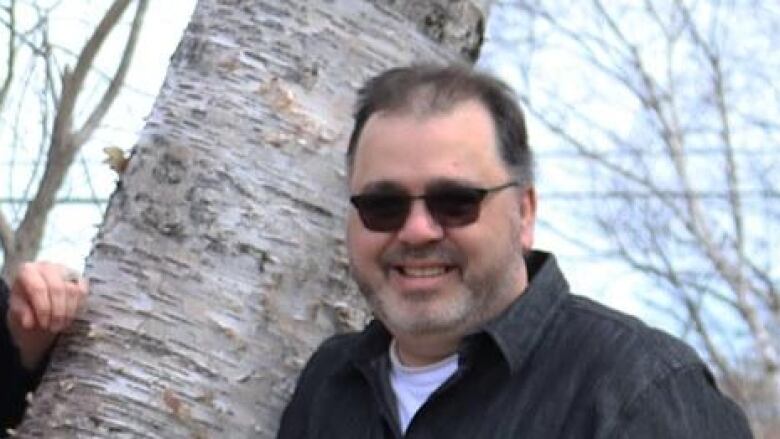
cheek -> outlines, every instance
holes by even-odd
[[[496,264],[496,259],[504,259],[521,247],[520,239],[522,226],[519,215],[512,216],[512,211],[482,212],[486,214],[474,227],[454,231],[451,236],[452,240],[467,257],[471,266],[478,269],[482,267]]]
[[[363,227],[357,215],[349,215],[347,220],[346,243],[351,265],[360,265],[364,266],[376,259],[384,246],[384,242],[388,239],[382,234],[374,233],[367,230]]]

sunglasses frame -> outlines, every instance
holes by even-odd
[[[482,203],[488,194],[500,191],[507,188],[520,185],[517,181],[513,180],[503,184],[487,188],[475,187],[459,184],[453,184],[448,188],[438,190],[428,190],[425,194],[417,195],[409,195],[374,193],[366,193],[354,195],[349,198],[350,202],[356,209],[363,225],[366,229],[377,232],[394,232],[403,228],[411,212],[412,203],[416,200],[423,200],[429,215],[442,227],[453,228],[466,226],[477,221],[480,214]],[[465,192],[474,199],[475,210],[462,218],[456,218],[449,216],[445,209],[437,208],[435,199],[441,197],[449,191],[453,192],[462,191],[460,195]],[[403,208],[398,208],[398,215],[401,219],[387,220],[385,224],[376,218],[372,218],[366,211],[371,200],[383,197],[397,197],[403,204]],[[402,218],[399,213],[403,212]]]

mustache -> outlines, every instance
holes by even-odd
[[[382,254],[380,260],[383,265],[400,265],[404,263],[417,260],[434,261],[450,265],[463,266],[466,262],[466,258],[462,253],[452,246],[442,243],[433,243],[433,244],[422,246],[410,246],[401,244],[390,248]]]

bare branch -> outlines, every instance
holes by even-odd
[[[16,55],[16,46],[15,42],[16,34],[15,8],[16,4],[16,0],[11,0],[10,6],[8,7],[9,19],[8,29],[9,28],[8,46],[7,73],[2,86],[0,89],[0,109],[2,109],[8,94],[14,76]]]
[[[79,161],[84,173],[86,184],[90,192],[93,203],[97,208],[99,213],[102,215],[104,208],[101,203],[98,195],[92,180],[91,174],[89,166],[87,162],[83,156],[81,156]]]
[[[641,262],[632,256],[617,234],[615,241],[622,258],[639,272],[652,274],[664,280],[671,285],[672,289],[668,291],[676,293],[672,296],[684,305],[688,316],[688,321],[693,325],[693,329],[702,342],[707,353],[713,363],[720,372],[722,378],[732,384],[734,380],[732,370],[717,344],[713,342],[710,329],[704,322],[703,317],[704,310],[701,298],[705,296],[706,287],[698,286],[690,290],[696,294],[691,294],[684,284],[686,283],[677,272],[674,265],[662,249],[655,238],[651,240],[654,244],[653,254],[661,259],[663,268]],[[710,291],[709,296],[719,298],[725,303],[738,310],[737,303],[721,295],[714,296]],[[608,224],[603,222],[602,226],[612,232],[616,231]]]
[[[131,0],[115,0],[101,20],[80,54],[75,67],[71,74],[67,68],[63,76],[62,94],[54,124],[52,147],[50,151],[50,162],[52,157],[52,152],[56,154],[60,148],[71,150],[77,147],[73,143],[71,129],[73,113],[77,99],[87,75],[101,46],[110,32],[115,26]]]
[[[30,62],[28,69],[24,72],[23,77],[22,85],[17,88],[21,90],[18,106],[15,113],[13,125],[14,133],[14,153],[12,157],[16,156],[15,152],[17,144],[19,140],[19,131],[21,124],[21,119],[25,113],[24,108],[25,98],[27,93],[30,89],[30,84],[34,76],[34,62]],[[38,152],[38,158],[28,179],[24,191],[25,197],[32,188],[35,181],[42,158],[45,156],[45,149],[48,136],[48,128],[43,130]],[[13,193],[14,178],[9,180],[9,193]],[[14,210],[14,215],[22,216],[18,213],[21,208]],[[14,166],[12,162],[9,167],[11,172],[13,172]]]
[[[122,87],[132,60],[143,20],[148,3],[148,0],[138,0],[138,6],[125,47],[120,63],[114,76],[100,101],[80,130],[75,133],[73,137],[73,142],[78,146],[88,139],[100,123],[117,96]]]
[[[45,66],[44,70],[45,72],[45,87],[49,94],[49,96],[55,108],[59,108],[59,96],[56,90],[55,78],[58,76],[55,73],[55,68],[54,64],[56,60],[51,56],[52,52],[52,47],[49,40],[48,27],[43,31],[42,52],[44,53],[43,57]]]
[[[611,224],[605,221],[601,223],[603,229],[612,235],[618,251],[618,255],[632,267],[638,271],[662,280],[673,286],[675,290],[681,294],[680,298],[691,298],[688,292],[694,292],[698,295],[705,294],[738,312],[740,311],[738,302],[705,284],[700,283],[681,275],[664,251],[659,246],[646,250],[644,254],[650,253],[661,260],[661,266],[647,262],[643,262],[636,258],[622,241],[620,236]]]
[[[608,159],[605,154],[602,154],[593,150],[581,140],[576,138],[563,127],[552,122],[543,114],[530,104],[528,97],[522,93],[518,96],[525,106],[529,113],[535,116],[543,125],[570,145],[576,148],[581,155],[601,165],[610,171],[643,188],[664,202],[666,206],[679,214],[681,218],[685,217],[676,204],[672,202],[668,195],[669,193],[660,188],[650,179],[634,172]]]
[[[698,199],[694,193],[687,168],[684,137],[673,105],[668,116],[661,106],[662,99],[657,89],[656,83],[646,69],[636,47],[628,41],[620,30],[615,21],[603,6],[599,0],[593,0],[598,10],[614,32],[617,37],[626,47],[632,55],[632,65],[637,73],[642,79],[646,92],[638,97],[646,96],[645,103],[648,109],[652,111],[663,128],[662,135],[675,168],[681,186],[686,194],[687,214],[679,214],[678,217],[683,220],[689,230],[702,244],[703,248],[717,270],[735,289],[745,288],[744,279],[739,270],[729,263],[725,257],[712,240],[713,235],[710,230]],[[696,39],[712,58],[714,56],[708,46],[698,37],[698,32]]]
[[[701,211],[700,203],[688,177],[684,138],[679,124],[674,105],[670,105],[669,115],[660,104],[665,100],[657,89],[657,84],[646,69],[637,49],[624,35],[613,18],[598,0],[593,1],[602,17],[606,20],[619,42],[624,46],[624,50],[631,55],[629,64],[633,67],[634,71],[642,80],[644,90],[637,89],[628,78],[613,72],[612,76],[634,93],[655,116],[661,125],[660,135],[663,139],[676,170],[686,201],[687,211],[683,211],[674,203],[669,202],[665,203],[686,226],[695,237],[702,241],[705,252],[724,279],[736,286],[744,282],[739,273],[718,250],[712,239],[712,234]],[[600,154],[593,151],[572,137],[563,129],[551,123],[546,117],[537,113],[538,118],[551,130],[565,139],[587,157],[601,164],[611,171],[647,188],[660,199],[664,200],[663,191],[654,186],[650,178],[641,176],[609,161]],[[580,36],[576,36],[573,31],[563,31],[582,44],[587,59],[600,70],[608,72],[611,70],[599,62],[581,40]],[[573,108],[570,113],[576,117],[583,117]],[[534,113],[533,107],[525,100],[526,106]],[[621,145],[621,140],[614,139],[616,145]]]
[[[738,309],[743,316],[759,347],[759,352],[768,368],[777,370],[780,360],[776,347],[772,343],[769,335],[761,323],[755,308],[747,298],[748,284],[739,267],[744,259],[744,251],[738,251],[738,264],[731,264],[723,253],[715,244],[699,199],[693,193],[685,158],[683,137],[675,116],[669,121],[655,104],[653,108],[661,121],[667,129],[666,144],[681,185],[689,195],[685,198],[688,211],[685,223],[693,235],[701,244],[704,251],[717,271],[732,288],[737,298]],[[736,174],[733,153],[726,153],[730,160],[730,179],[730,197],[733,209],[740,208],[741,204],[736,187]],[[707,44],[699,37],[697,32],[692,31],[693,38],[707,54],[710,61],[718,59]],[[738,210],[733,215],[737,229],[741,236],[741,215]],[[651,95],[655,95],[653,82],[647,79],[645,83]],[[730,142],[728,134],[728,122],[726,118],[724,128],[724,140]],[[686,15],[690,29],[694,29],[690,17]],[[647,72],[641,72],[644,78],[648,78]],[[641,69],[641,64],[637,61],[636,67]],[[727,151],[731,149],[727,144]]]
[[[742,389],[733,373],[728,361],[720,352],[720,350],[710,335],[710,331],[703,322],[701,306],[691,299],[685,299],[684,304],[691,322],[692,322],[696,331],[703,343],[705,349],[710,359],[720,373],[721,379],[725,380],[731,392],[738,392],[734,396],[741,401],[745,401],[745,395],[741,393]]]
[[[15,242],[13,229],[5,216],[1,210],[0,213],[0,246],[5,254],[11,253],[15,247]]]
[[[12,268],[21,261],[31,258],[39,249],[46,220],[54,204],[56,193],[61,186],[65,175],[73,161],[80,144],[75,143],[72,130],[72,119],[77,99],[83,87],[84,82],[97,54],[109,33],[116,25],[131,0],[115,0],[108,9],[82,50],[72,74],[66,67],[62,80],[61,95],[53,125],[50,144],[48,151],[47,165],[35,196],[29,205],[16,233],[17,253],[14,260],[7,261],[6,266],[10,263]]]
[[[759,297],[763,298],[768,307],[775,316],[780,316],[780,293],[768,272],[755,265],[753,261],[747,258],[745,262],[752,274],[758,278],[764,286],[766,290],[765,291],[760,288],[755,289]]]
[[[736,168],[730,134],[729,123],[718,56],[701,37],[694,24],[687,9],[678,0],[677,4],[684,16],[693,40],[705,53],[713,72],[714,92],[721,124],[721,137],[727,161],[726,171],[736,238],[737,264],[730,264],[725,256],[712,242],[712,236],[704,220],[698,200],[692,196],[687,200],[690,216],[694,219],[692,232],[702,244],[705,251],[717,270],[732,287],[736,295],[740,311],[753,335],[759,351],[768,370],[777,371],[780,367],[780,354],[771,337],[762,323],[755,307],[747,297],[749,287],[741,269],[744,264],[744,233],[741,217],[741,200],[738,193]],[[673,156],[674,160],[683,181],[687,182],[681,155]]]

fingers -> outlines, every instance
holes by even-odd
[[[23,264],[19,269],[16,280],[12,288],[11,303],[11,311],[25,329],[33,328],[53,332],[60,332],[71,324],[87,293],[87,283],[71,270],[57,264],[40,262]]]
[[[32,329],[35,325],[35,317],[32,308],[21,298],[16,295],[12,295],[9,300],[9,314],[11,319],[19,323],[23,329],[28,330]]]
[[[39,265],[41,264],[25,263],[20,266],[12,290],[12,297],[25,301],[31,308],[35,317],[36,327],[40,329],[48,329],[51,318],[51,301],[46,280],[42,274]]]
[[[40,271],[47,285],[50,307],[49,323],[47,328],[42,322],[43,329],[48,329],[53,332],[58,332],[62,330],[64,326],[66,318],[67,300],[68,295],[66,282],[63,278],[63,272],[57,267],[53,267],[48,265],[44,265]]]

